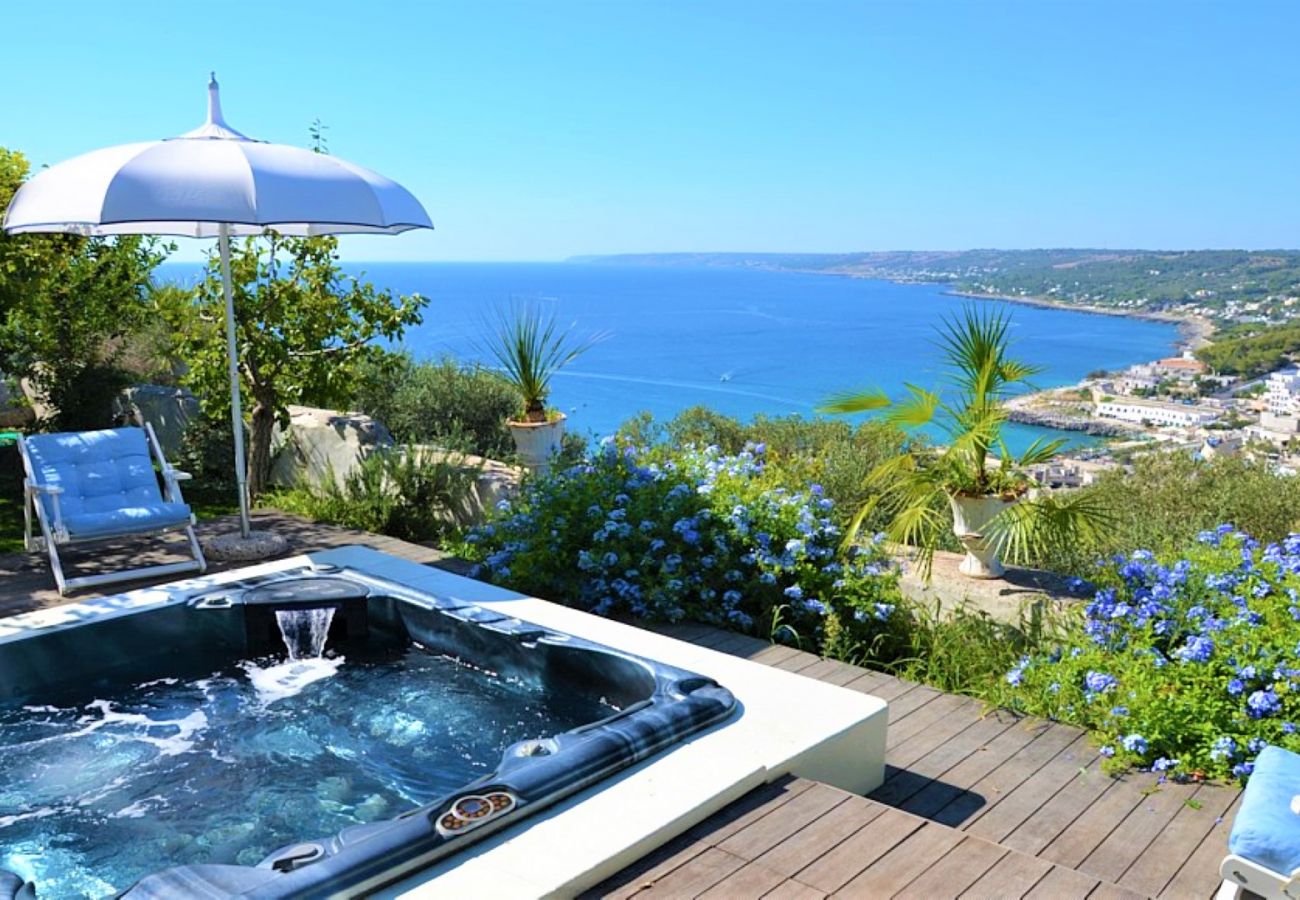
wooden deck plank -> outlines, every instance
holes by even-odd
[[[633,895],[640,900],[654,900],[671,898],[694,897],[714,886],[745,865],[745,860],[711,846],[701,853]]]
[[[1086,767],[1074,767],[1073,774],[1061,771],[1055,760],[1041,771],[1045,782],[1041,793],[1037,788],[1021,799],[1021,808],[1008,810],[1008,819],[1015,818],[1029,805],[1029,814],[1003,836],[995,837],[979,827],[989,816],[984,817],[967,830],[1019,851],[1036,856],[1062,832],[1112,784],[1110,777],[1101,772],[1098,763],[1101,757],[1095,757]],[[991,824],[1002,824],[995,820]]]
[[[901,807],[907,811],[932,819],[962,796],[972,793],[974,786],[1035,739],[1046,728],[1045,723],[1032,722],[1026,723],[1015,719],[1008,728],[984,745],[977,748],[962,761],[906,801]],[[950,820],[943,824],[953,824]]]
[[[894,728],[901,728],[900,724],[902,720],[922,709],[929,703],[944,695],[936,689],[925,686],[918,686],[895,697],[886,701],[889,708],[889,718],[890,726]]]
[[[851,794],[840,804],[763,854],[759,859],[764,865],[789,877],[794,876],[885,812],[888,807]]]
[[[870,694],[884,700],[889,701],[913,689],[920,687],[916,683],[897,678],[888,674],[877,672],[868,673],[844,685],[848,689]]]
[[[775,667],[792,672],[799,672],[819,662],[820,658],[816,655],[805,651],[797,651],[795,654],[784,659],[775,664]]]
[[[787,880],[786,876],[763,865],[759,862],[751,861],[721,881],[699,895],[702,900],[732,900],[739,897],[760,897],[776,888]]]
[[[992,741],[1014,726],[1016,718],[1010,714],[994,710],[974,722],[908,766],[905,771],[897,773],[872,795],[873,799],[901,807],[913,796],[928,786],[945,778],[948,772],[958,766],[973,754],[978,753]]]
[[[797,655],[800,651],[792,647],[782,645],[772,644],[746,658],[752,661],[774,666],[782,660]]]
[[[971,900],[993,900],[997,898],[1019,898],[1031,890],[1052,868],[1052,863],[1013,851],[1009,852],[976,882],[966,889],[962,896]]]
[[[1088,900],[1151,900],[1146,896],[1108,882],[1102,881],[1088,896]]]
[[[1223,858],[1227,855],[1227,840],[1231,825],[1241,801],[1239,794],[1229,808],[1209,832],[1159,896],[1173,900],[1184,900],[1188,898],[1207,898],[1215,891],[1220,883],[1218,871]]]
[[[974,700],[954,695],[941,694],[914,713],[891,725],[887,734],[887,761],[899,768],[904,768],[959,731],[973,723],[979,715],[979,704]]]
[[[1025,747],[1003,762],[986,776],[970,786],[969,790],[932,816],[936,821],[966,830],[974,822],[1014,796],[1015,792],[1055,758],[1073,745],[1084,740],[1082,733],[1077,729],[1050,723],[1031,724],[1028,719],[1022,726],[1037,731],[1037,736]],[[1026,819],[1030,812],[1025,812]]]
[[[831,812],[848,797],[846,793],[822,784],[815,785],[716,844],[720,849],[746,860],[755,860],[824,814]]]
[[[1192,799],[1199,809],[1185,802],[1173,819],[1148,846],[1118,881],[1119,885],[1151,897],[1158,896],[1181,869],[1240,793],[1240,788],[1216,785],[1202,785]]]
[[[789,879],[768,893],[763,895],[763,900],[822,900],[828,895],[824,892],[816,889],[793,879]]]
[[[1084,860],[1105,841],[1118,826],[1145,801],[1142,788],[1135,782],[1116,780],[1072,822],[1037,854],[1059,864],[1080,870]]]
[[[1197,791],[1197,786],[1166,783],[1154,787],[1154,792],[1142,797],[1138,804],[1082,862],[1077,868],[1112,884],[1119,884],[1123,875],[1166,827]]]
[[[1063,898],[1085,898],[1099,885],[1099,880],[1079,872],[1060,866],[1053,866],[1045,876],[1024,896],[1026,900],[1063,900]]]
[[[861,829],[820,856],[812,863],[797,873],[795,877],[798,881],[828,893],[836,892],[898,844],[923,826],[922,820],[892,809],[888,809]]]
[[[960,833],[942,826],[926,823],[882,856],[843,887],[842,892],[846,897],[891,897],[903,889],[964,839]]]
[[[895,896],[912,900],[943,900],[959,897],[1010,852],[1005,849],[981,839],[968,836],[936,863],[924,871]]]

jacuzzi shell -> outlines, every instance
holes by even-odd
[[[7,639],[0,634],[0,702],[49,698],[65,690],[82,691],[145,669],[169,675],[203,674],[258,650],[248,621],[262,609],[337,606],[345,615],[335,616],[340,640],[363,639],[369,631],[405,636],[429,651],[459,658],[506,676],[581,682],[620,710],[605,719],[546,738],[523,740],[509,747],[493,773],[391,820],[353,827],[331,837],[303,836],[306,840],[274,852],[257,867],[221,864],[179,866],[148,875],[122,894],[127,898],[227,897],[274,898],[358,895],[392,882],[516,821],[726,719],[737,706],[732,694],[709,678],[549,629],[468,602],[434,596],[358,570],[307,566],[208,587],[173,592],[171,602]],[[327,579],[357,587],[324,597],[290,587]],[[75,652],[91,635],[93,629],[96,654]]]

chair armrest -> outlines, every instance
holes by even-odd
[[[64,488],[58,486],[37,484],[29,479],[24,479],[24,488],[31,493],[43,493],[51,495],[59,495],[64,493]]]
[[[194,479],[192,474],[169,466],[163,473],[166,478],[176,481],[186,481]]]

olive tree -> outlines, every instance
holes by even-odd
[[[275,424],[287,425],[289,404],[332,406],[347,403],[353,397],[361,363],[378,352],[377,339],[397,340],[408,326],[419,323],[425,300],[418,295],[400,296],[344,273],[338,265],[337,238],[291,238],[270,234],[232,245],[231,271],[241,382],[249,416],[248,487],[253,497],[265,491],[271,463],[271,442]],[[206,417],[220,420],[230,417],[230,404],[223,299],[219,262],[214,252],[208,259],[207,275],[187,301],[169,303],[166,312],[175,332],[178,354],[190,367],[183,379],[200,399]]]

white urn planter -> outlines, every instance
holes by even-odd
[[[511,432],[521,461],[528,469],[537,474],[544,474],[549,471],[552,458],[560,451],[564,430],[565,416],[561,414],[554,419],[543,422],[530,422],[508,421],[508,426]]]
[[[1005,571],[994,546],[984,535],[988,523],[1005,510],[1020,502],[1020,498],[1006,500],[999,496],[981,496],[977,497],[951,496],[950,500],[954,521],[954,532],[966,550],[966,557],[958,568],[961,573],[973,578],[988,579],[1001,577]]]

